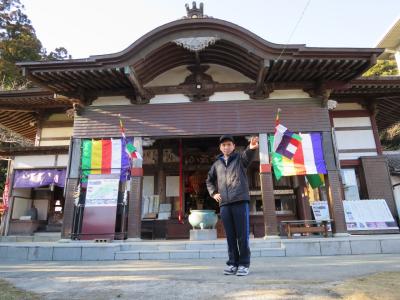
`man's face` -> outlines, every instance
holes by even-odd
[[[226,140],[228,141],[223,141],[220,145],[220,151],[226,156],[228,156],[233,152],[235,148],[235,144],[231,141]]]

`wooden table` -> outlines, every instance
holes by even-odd
[[[317,221],[315,220],[293,220],[291,221],[281,221],[280,223],[289,238],[291,238],[294,233],[306,234],[313,233],[322,233],[324,237],[328,237],[328,225],[332,220]]]

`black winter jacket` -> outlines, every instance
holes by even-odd
[[[246,173],[247,168],[253,159],[255,154],[255,149],[248,148],[241,153],[234,152],[229,157],[226,165],[222,154],[218,156],[208,173],[206,182],[208,191],[211,196],[219,192],[221,196],[220,206],[241,201],[250,201],[248,181]]]

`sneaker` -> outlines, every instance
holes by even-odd
[[[237,271],[236,274],[238,276],[247,276],[249,273],[249,268],[244,266],[239,266]]]
[[[234,275],[236,274],[238,269],[237,267],[232,265],[228,265],[224,270],[224,275]]]

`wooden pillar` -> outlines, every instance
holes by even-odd
[[[264,238],[274,237],[278,237],[278,226],[276,214],[275,209],[275,203],[273,191],[273,182],[272,178],[271,165],[269,161],[268,146],[268,138],[267,134],[259,134],[259,141],[260,163],[260,179],[262,196],[264,224],[265,234]]]
[[[81,155],[81,139],[72,139],[69,150],[69,167],[67,171],[67,180],[64,189],[65,202],[63,212],[63,222],[61,232],[61,239],[70,239],[72,231],[74,218],[75,206],[75,192],[78,185],[80,176],[79,171]]]
[[[307,220],[311,220],[312,216],[311,215],[311,209],[308,196],[305,192],[307,188],[305,180],[305,176],[297,176],[299,184],[297,195],[298,211],[300,219]]]
[[[368,157],[361,157],[361,164],[363,169],[365,180],[366,185],[367,195],[369,199],[383,199],[387,202],[388,207],[395,219],[398,217],[393,191],[387,159],[386,157],[382,156],[370,156]]]
[[[162,204],[166,203],[166,178],[165,171],[163,165],[163,151],[161,145],[158,149],[158,168],[157,193],[159,196],[159,203]]]
[[[133,162],[131,173],[130,187],[130,191],[128,205],[128,221],[127,232],[128,240],[140,240],[141,234],[141,223],[142,201],[143,177],[143,170],[142,165],[143,161],[136,158]],[[139,153],[143,156],[142,141],[142,137],[134,137],[134,145]]]
[[[341,187],[339,170],[339,166],[336,165],[335,152],[334,153],[332,134],[331,132],[323,132],[323,146],[324,156],[328,173],[325,177],[325,182],[327,191],[328,205],[331,219],[333,219],[332,230],[335,235],[347,235],[347,228],[345,220],[343,204],[341,194]]]

